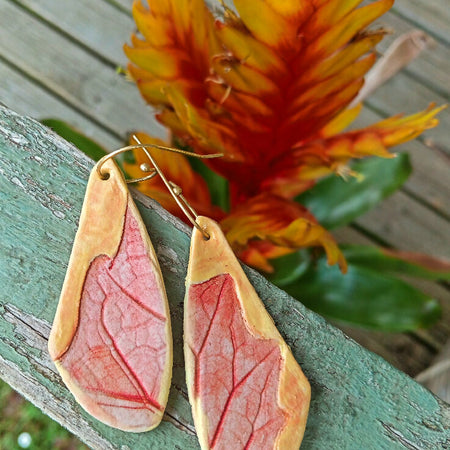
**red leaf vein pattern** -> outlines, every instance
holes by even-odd
[[[112,259],[101,254],[92,261],[86,276],[81,297],[78,327],[69,349],[60,359],[61,364],[71,375],[82,390],[101,408],[108,414],[133,426],[149,422],[155,411],[164,409],[157,401],[161,388],[162,376],[167,357],[166,320],[163,295],[160,290],[155,274],[155,268],[149,258],[136,220],[128,206],[126,214],[122,239],[116,256]]]
[[[189,314],[193,330],[192,336],[188,336],[190,347],[195,359],[195,379],[194,394],[196,398],[200,398],[202,409],[207,416],[208,426],[207,434],[210,447],[214,449],[273,449],[276,439],[286,422],[285,413],[278,403],[278,395],[282,358],[278,343],[274,340],[262,338],[252,334],[245,322],[232,277],[228,274],[222,274],[201,283],[191,286],[189,290],[190,309]]]

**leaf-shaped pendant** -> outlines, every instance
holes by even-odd
[[[121,173],[113,161],[107,160],[101,169],[109,173],[108,180],[101,180],[94,166],[89,180],[78,229],[60,299],[49,340],[49,352],[64,381],[79,403],[92,415],[106,424],[123,430],[137,432],[150,430],[160,424],[167,401],[171,378],[172,362],[172,346],[169,310],[161,273],[155,253],[138,211],[129,193]]]
[[[202,449],[281,449],[286,450],[299,448],[305,429],[310,397],[310,385],[239,264],[217,223],[205,217],[198,217],[197,221],[211,237],[207,241],[201,232],[194,228],[186,283],[185,314],[184,318],[186,378],[196,428]]]

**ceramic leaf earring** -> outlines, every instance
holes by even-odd
[[[245,274],[217,223],[206,217],[197,217],[196,221],[204,231],[193,230],[186,286],[184,322],[184,346],[187,384],[195,424],[202,449],[298,449],[303,438],[310,401],[310,386],[302,371]]]
[[[128,190],[122,173],[112,159],[116,154],[134,147],[126,147],[106,156],[93,168],[88,183],[78,229],[49,341],[49,351],[63,380],[81,406],[97,419],[113,427],[128,431],[139,432],[150,430],[160,424],[167,401],[172,373],[172,341],[169,309],[160,268],[148,234]],[[145,180],[157,174],[153,171]]]
[[[182,195],[181,189],[166,179],[149,154],[153,165],[176,200],[194,226],[186,282],[186,293],[184,307],[184,346],[187,387],[196,429],[202,449],[280,449],[287,450],[299,448],[305,429],[310,399],[310,386],[302,371],[245,274],[217,223],[209,218],[198,216]]]

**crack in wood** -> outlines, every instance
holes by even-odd
[[[18,308],[12,304],[8,303],[3,305],[6,312],[4,318],[9,322],[14,325],[19,323],[23,326],[28,328],[45,340],[48,341],[48,336],[49,336],[51,327],[49,323],[45,321],[23,311]],[[8,320],[9,317],[12,320]]]
[[[191,435],[195,436],[196,434],[194,426],[188,423],[184,423],[176,414],[176,410],[174,408],[167,406],[165,412],[163,420],[164,420],[171,423],[177,428]]]
[[[390,425],[385,423],[382,421],[380,421],[383,427],[387,432],[387,434],[394,442],[398,442],[399,443],[406,448],[410,450],[421,450],[421,448],[417,446],[413,443],[407,439],[397,430]]]
[[[175,384],[172,384],[172,388],[173,388],[188,402],[189,400],[188,395],[186,389],[184,389],[179,386]]]
[[[37,373],[41,374],[45,378],[55,385],[64,386],[47,352],[47,343],[50,330],[50,324],[45,321],[23,311],[11,304],[2,305],[5,312],[2,317],[14,326],[17,340],[22,342],[26,342],[29,347],[39,350],[41,352],[40,359],[31,356],[30,352],[15,340],[9,339],[5,337],[0,339],[16,351],[16,353],[27,359]],[[170,423],[180,430],[191,435],[196,435],[195,429],[191,423],[185,422],[176,414],[176,410],[168,407],[165,412],[164,420]],[[179,386],[174,385],[175,390],[188,402],[187,392],[183,391]],[[30,382],[35,382],[34,378],[28,377],[24,372],[23,377],[27,377]],[[34,398],[32,398],[33,403],[36,403]]]

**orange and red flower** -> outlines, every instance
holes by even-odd
[[[128,70],[146,101],[158,109],[157,117],[179,141],[201,154],[223,152],[223,158],[210,160],[205,164],[229,181],[230,211],[223,211],[212,205],[206,184],[191,168],[183,156],[170,156],[170,163],[165,159],[168,176],[182,186],[188,198],[200,212],[219,220],[232,246],[246,262],[265,270],[271,271],[270,259],[306,246],[323,246],[330,264],[338,263],[345,271],[345,261],[331,235],[319,225],[312,215],[292,199],[312,186],[318,178],[333,172],[342,174],[351,159],[369,156],[393,157],[386,149],[415,137],[424,130],[436,125],[438,108],[430,108],[423,112],[407,117],[396,116],[360,130],[342,132],[357,115],[359,108],[347,108],[364,83],[364,76],[375,61],[374,47],[385,34],[383,30],[368,31],[367,27],[392,6],[394,0],[378,0],[360,8],[361,0],[251,0],[234,0],[235,12],[225,7],[223,19],[215,19],[203,0],[149,0],[148,7],[136,0],[132,11],[141,36],[132,35],[132,45],[124,48],[131,63]],[[179,214],[156,180],[142,183],[141,190],[162,202],[164,206]],[[152,142],[152,137],[140,136],[144,142]],[[137,166],[128,165],[128,171],[137,170]]]

